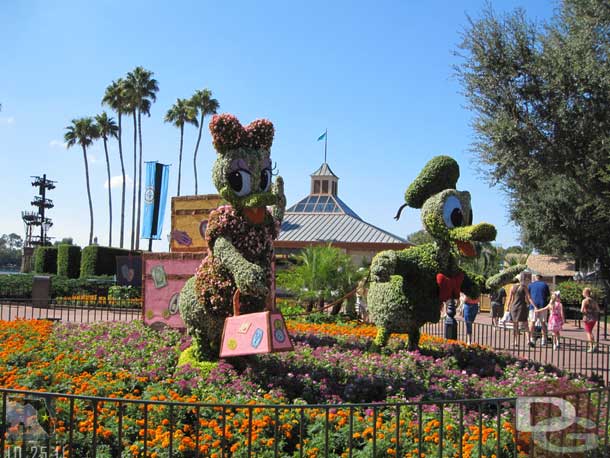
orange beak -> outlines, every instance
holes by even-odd
[[[456,242],[456,243],[462,255],[466,257],[474,257],[476,256],[476,252],[475,248],[473,244],[469,242],[459,241]]]

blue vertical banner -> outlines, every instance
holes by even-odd
[[[146,174],[144,200],[143,222],[141,238],[148,239],[160,240],[161,236],[165,209],[166,205],[169,174],[169,165],[161,164],[155,161],[146,161]]]

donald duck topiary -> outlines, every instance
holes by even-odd
[[[460,255],[472,256],[476,254],[472,241],[494,241],[496,234],[495,226],[486,223],[472,224],[473,218],[470,192],[455,190],[459,175],[459,166],[455,160],[447,156],[437,156],[429,161],[405,193],[405,203],[398,212],[396,220],[405,206],[420,209],[424,228],[434,238],[434,242],[413,247],[399,251],[382,251],[374,258],[371,267],[371,282],[368,294],[370,317],[377,327],[376,345],[382,346],[386,344],[391,332],[405,332],[409,335],[408,350],[418,349],[421,326],[428,322],[439,322],[441,306],[444,301],[457,300],[461,291],[472,298],[480,295],[479,281],[462,270],[457,262]]]
[[[179,302],[180,312],[189,333],[193,339],[195,356],[200,360],[214,360],[218,358],[224,320],[233,313],[233,298],[236,290],[240,291],[240,314],[264,311],[273,287],[273,240],[277,237],[286,202],[283,190],[283,179],[278,176],[272,184],[272,165],[270,151],[274,135],[274,126],[266,119],[256,120],[244,128],[233,114],[215,115],[209,125],[217,155],[212,174],[213,182],[220,195],[228,204],[211,212],[205,235],[209,251],[193,278],[186,283],[181,293]],[[272,206],[271,212],[266,206]]]

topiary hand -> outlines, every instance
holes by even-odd
[[[234,272],[234,277],[237,288],[244,294],[247,295],[259,297],[267,297],[269,290],[267,284],[267,280],[265,272],[260,266],[246,261],[246,263]]]
[[[286,204],[286,198],[284,192],[284,184],[282,176],[278,176],[272,186],[272,193],[276,198],[276,203],[273,207],[273,216],[275,220],[280,222],[283,220]]]
[[[390,276],[395,273],[397,261],[397,256],[395,251],[383,251],[374,257],[370,270],[371,276],[371,280],[375,282],[386,282],[390,280]]]

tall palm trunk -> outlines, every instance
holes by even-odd
[[[139,250],[140,234],[141,205],[142,176],[143,161],[142,150],[142,142],[141,119],[141,111],[142,110],[138,109],[138,125],[139,147],[139,157],[138,180],[138,199],[137,211],[136,240],[136,250]]]
[[[89,245],[91,245],[93,240],[93,230],[94,226],[92,202],[90,188],[90,184],[88,167],[88,163],[86,149],[84,145],[82,145],[83,155],[85,167],[86,181],[88,199],[90,218]]]
[[[136,204],[136,187],[137,163],[137,127],[136,114],[135,109],[133,113],[134,129],[134,147],[133,162],[134,178],[132,198],[132,214],[131,237],[131,243],[130,247],[133,251],[135,244],[135,228]]]
[[[178,179],[178,183],[177,196],[180,196],[181,173],[182,154],[183,148],[183,136],[184,126],[182,123],[180,131],[180,138],[179,159]]]
[[[199,194],[198,193],[198,184],[197,161],[197,156],[201,138],[204,118],[204,114],[202,112],[201,119],[201,120],[199,124],[199,129],[198,136],[194,153],[193,162],[194,169],[195,185],[195,195]]]
[[[126,178],[125,171],[122,148],[122,135],[121,112],[118,112],[118,140],[120,160],[121,165],[122,179],[121,209],[120,236],[120,248],[124,248],[124,233],[125,211]]]
[[[111,182],[110,184],[111,177],[110,168],[110,164],[107,145],[107,138],[105,137],[103,138],[106,161],[107,168],[108,190],[109,219],[109,239],[108,246],[112,247],[112,215]]]

